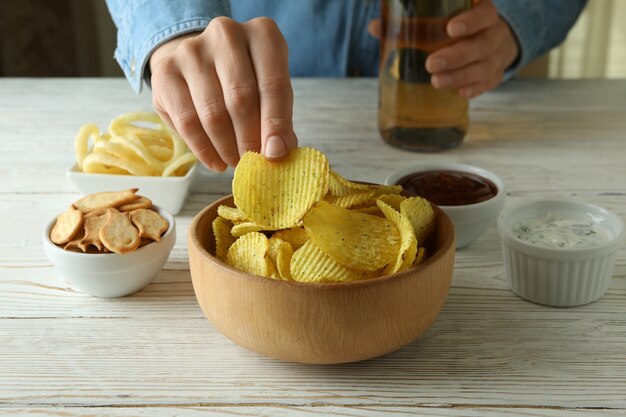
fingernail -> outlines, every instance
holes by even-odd
[[[436,75],[432,77],[432,83],[435,88],[442,88],[447,86],[451,84],[452,82],[452,77],[448,75]]]
[[[268,138],[268,139],[265,145],[265,149],[264,156],[271,159],[279,158],[285,155],[286,149],[286,145],[284,140],[279,136],[272,136]]]
[[[446,68],[447,64],[445,60],[438,58],[434,58],[436,59],[429,60],[427,64],[427,70],[432,73],[432,72],[436,72],[444,70]]]
[[[448,27],[448,32],[449,36],[454,37],[458,37],[463,35],[466,31],[466,25],[462,23],[456,22],[455,23],[451,23]]]

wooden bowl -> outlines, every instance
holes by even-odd
[[[359,361],[375,357],[397,350],[417,338],[430,327],[443,307],[451,281],[455,250],[455,235],[452,223],[444,212],[436,208],[436,228],[427,248],[430,255],[420,266],[396,274],[357,282],[330,284],[311,284],[281,281],[257,276],[237,270],[214,257],[214,242],[211,224],[217,214],[217,207],[222,204],[233,206],[232,196],[227,196],[206,207],[195,217],[189,229],[189,260],[194,291],[204,314],[219,331],[239,345],[267,356],[293,362],[316,364],[329,364]]]

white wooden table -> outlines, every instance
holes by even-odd
[[[40,237],[43,225],[79,196],[64,174],[73,159],[73,138],[80,125],[91,120],[103,127],[118,113],[151,107],[148,93],[136,97],[123,79],[0,79],[0,382],[0,415],[13,416],[166,416],[227,415],[276,416],[320,414],[350,416],[408,415],[451,416],[565,416],[626,415],[626,251],[620,251],[609,292],[600,300],[584,307],[565,309],[542,307],[517,298],[507,287],[495,225],[475,244],[457,253],[452,288],[441,316],[423,337],[398,352],[366,362],[336,366],[308,366],[279,362],[240,348],[217,332],[201,314],[193,293],[188,266],[186,230],[194,214],[219,196],[230,192],[230,175],[202,175],[178,218],[178,241],[165,268],[150,286],[132,296],[111,300],[93,298],[72,290],[44,256]],[[352,179],[380,182],[393,169],[419,161],[449,161],[476,164],[501,174],[508,187],[508,202],[532,196],[571,196],[603,206],[626,219],[626,81],[515,81],[472,102],[470,131],[466,142],[458,149],[438,154],[414,154],[390,148],[379,139],[376,127],[376,80],[295,80],[295,125],[301,144],[320,148],[339,172]]]

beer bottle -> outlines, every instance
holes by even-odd
[[[430,75],[425,68],[425,62],[429,54],[451,43],[446,30],[447,23],[455,15],[472,7],[472,0],[382,0],[381,14],[382,28],[380,41],[379,106],[378,120],[381,137],[390,145],[409,150],[423,152],[434,152],[458,146],[463,140],[467,129],[468,119],[468,101],[460,96],[455,90],[435,89],[430,82]]]

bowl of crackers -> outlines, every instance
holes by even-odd
[[[106,298],[120,297],[136,292],[150,283],[166,262],[176,241],[175,220],[171,213],[153,204],[148,198],[137,194],[138,189],[129,189],[124,191],[101,192],[88,195],[74,202],[63,212],[49,222],[43,230],[44,252],[60,273],[73,288],[94,296]]]
[[[454,227],[445,212],[423,198],[403,196],[401,187],[349,181],[331,169],[325,155],[313,148],[297,148],[282,162],[268,162],[259,153],[245,152],[234,173],[233,193],[206,207],[194,219],[189,229],[189,260],[194,291],[203,312],[216,329],[239,345],[264,355],[291,362],[321,364],[353,362],[373,358],[399,349],[418,338],[434,323],[444,304],[451,281],[455,251]]]

